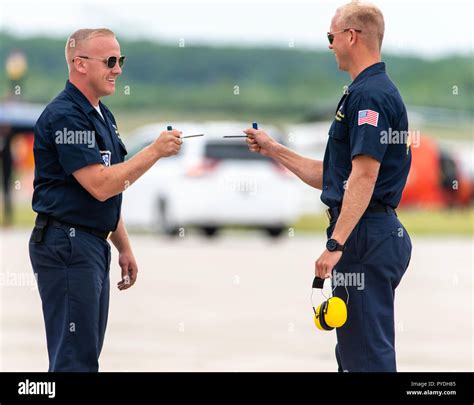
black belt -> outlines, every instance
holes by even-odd
[[[376,213],[380,212],[391,213],[397,214],[394,208],[388,205],[387,205],[380,203],[373,203],[375,204],[369,206],[365,212]],[[339,216],[341,209],[341,207],[333,207],[326,210],[326,213],[331,223],[332,222]]]
[[[76,225],[60,221],[50,216],[43,214],[38,214],[35,221],[35,227],[33,233],[35,242],[41,242],[43,238],[43,234],[44,230],[48,225],[57,226],[63,226],[71,228],[80,230],[94,235],[99,237],[104,240],[108,239],[112,232],[106,231],[101,231],[91,228],[79,225]]]

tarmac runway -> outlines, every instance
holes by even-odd
[[[135,286],[121,293],[115,286],[120,277],[117,254],[114,248],[111,271],[111,294],[108,327],[100,361],[101,371],[337,371],[334,355],[335,332],[321,332],[314,327],[310,299],[315,260],[323,250],[325,239],[323,235],[298,235],[271,241],[251,232],[229,232],[214,240],[192,235],[174,239],[151,235],[130,235],[139,268],[139,277]],[[412,237],[414,249],[410,267],[397,290],[396,303],[396,346],[399,371],[473,371],[473,244],[470,238]],[[0,371],[46,371],[48,366],[46,345],[40,300],[28,255],[29,230],[1,230],[0,235]],[[315,291],[315,304],[325,299]]]

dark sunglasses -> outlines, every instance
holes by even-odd
[[[331,44],[332,44],[334,40],[334,35],[336,34],[350,31],[351,29],[355,31],[356,32],[361,32],[363,31],[358,29],[352,28],[346,28],[346,29],[339,31],[331,33],[329,32],[327,33],[327,37],[330,45]]]
[[[126,57],[122,55],[118,58],[115,56],[111,56],[105,59],[89,57],[87,56],[75,56],[79,58],[90,59],[99,60],[106,64],[107,67],[111,69],[114,68],[118,60],[119,67],[122,67],[126,58]]]

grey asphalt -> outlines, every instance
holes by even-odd
[[[315,260],[323,250],[325,240],[323,234],[286,236],[278,241],[271,241],[257,233],[231,232],[211,241],[194,234],[175,239],[150,235],[130,235],[139,267],[139,276],[136,286],[120,293],[115,287],[120,277],[117,254],[114,250],[111,272],[111,303],[106,339],[100,362],[102,371],[336,371],[334,356],[335,333],[318,331],[313,323],[310,299]],[[413,237],[414,252],[410,267],[397,290],[396,303],[396,345],[399,371],[473,371],[473,239],[458,237]],[[0,234],[0,328],[0,371],[47,371],[47,354],[40,300],[29,261],[27,245],[29,234],[26,230],[2,230]],[[316,292],[313,299],[317,303],[324,299]]]

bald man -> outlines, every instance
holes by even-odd
[[[411,257],[411,241],[405,229],[398,219],[395,210],[399,203],[411,165],[411,153],[407,136],[391,140],[388,133],[408,134],[408,123],[406,110],[400,94],[385,72],[385,65],[381,60],[381,48],[384,32],[384,19],[379,9],[372,4],[354,1],[337,9],[328,32],[329,49],[333,51],[339,69],[349,73],[352,82],[339,101],[329,133],[328,141],[323,161],[305,158],[277,143],[262,130],[247,129],[249,150],[274,158],[311,186],[322,191],[321,199],[328,207],[329,224],[326,247],[315,263],[315,276],[324,279],[337,272],[339,276],[332,278],[335,295],[348,303],[348,320],[337,331],[336,357],[339,371],[396,371],[394,312],[394,298],[395,290],[407,268]],[[324,329],[331,329],[329,324]]]
[[[121,74],[125,57],[121,55],[120,46],[113,32],[107,29],[82,29],[73,33],[67,40],[65,54],[70,76],[65,88],[45,109],[36,123],[34,145],[35,169],[33,208],[37,216],[29,244],[30,258],[37,279],[45,323],[49,361],[49,371],[73,371],[96,372],[99,367],[98,360],[103,344],[108,314],[109,294],[110,240],[118,250],[121,279],[116,286],[122,291],[128,289],[136,282],[138,269],[121,214],[122,192],[131,185],[158,160],[178,153],[182,142],[179,131],[163,131],[154,142],[125,162],[126,148],[120,136],[115,118],[107,107],[100,101],[102,97],[114,94],[117,80]]]

